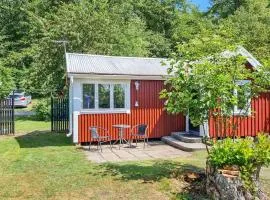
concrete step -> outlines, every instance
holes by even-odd
[[[181,132],[172,132],[171,135],[173,137],[176,139],[186,143],[202,143],[202,137],[200,136],[195,135],[191,133]]]
[[[205,150],[206,148],[205,144],[201,143],[186,143],[178,140],[171,136],[164,136],[163,138],[162,136],[162,141],[172,146],[181,150],[190,152],[194,151]]]

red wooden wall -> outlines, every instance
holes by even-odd
[[[241,119],[240,117],[235,117],[228,122],[226,127],[228,127],[226,133],[227,134],[231,134],[226,136],[232,136],[232,131],[231,124],[233,123],[237,125],[236,135],[240,137],[249,136],[255,136],[260,132],[265,132],[270,133],[270,93],[263,93],[257,98],[252,100],[251,111],[252,111],[251,116],[245,117]],[[213,118],[211,118],[209,122],[209,129],[210,137],[223,137],[225,136],[224,131],[221,131],[217,132],[215,128],[215,124],[217,124]],[[222,125],[218,125],[219,127]]]
[[[185,130],[185,117],[181,115],[171,115],[164,111],[164,100],[160,100],[159,95],[160,91],[164,88],[164,81],[151,81],[141,80],[140,83],[139,89],[140,90],[136,91],[134,81],[131,81],[131,114],[81,114],[79,117],[79,143],[86,142],[90,141],[90,137],[88,129],[91,126],[100,126],[108,129],[114,140],[117,139],[117,129],[113,128],[112,125],[117,124],[128,124],[133,126],[137,124],[143,123],[148,124],[148,132],[150,138],[159,138],[163,136],[170,135],[171,132],[176,131],[181,131]],[[136,99],[140,105],[138,107],[134,107]]]

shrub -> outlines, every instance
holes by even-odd
[[[35,107],[36,117],[37,120],[45,121],[50,120],[50,108],[49,101],[47,100],[42,100],[38,102]]]
[[[227,138],[221,141],[216,142],[210,151],[208,159],[211,165],[218,168],[222,168],[226,166],[234,166],[234,165],[238,166],[241,174],[241,178],[244,182],[247,189],[248,189],[252,192],[254,192],[255,187],[254,183],[254,179],[259,180],[259,173],[262,166],[268,167],[270,163],[270,138],[267,134],[260,133],[255,139],[248,137],[244,139],[240,139],[234,140],[230,138]]]
[[[236,165],[240,167],[252,163],[256,165],[267,166],[270,164],[270,137],[265,134],[260,133],[257,138],[254,139],[250,137],[243,139],[238,139],[234,140],[230,138],[227,138],[223,140],[216,142],[212,148],[209,154],[209,160],[211,164],[216,167],[221,168],[227,165]]]

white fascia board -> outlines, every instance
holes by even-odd
[[[89,78],[95,80],[107,79],[114,80],[114,79],[121,80],[166,80],[166,79],[171,76],[167,76],[169,75],[164,76],[160,75],[161,76],[155,76],[141,75],[143,76],[137,75],[120,75],[100,74],[82,74],[68,73],[68,77],[72,77],[73,76],[75,78],[86,79],[84,78],[89,79]]]
[[[256,69],[261,66],[262,66],[260,62],[249,52],[242,46],[238,46],[237,50],[237,54],[238,53],[243,56],[246,57],[247,61]]]

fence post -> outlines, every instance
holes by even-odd
[[[14,89],[13,91],[12,106],[11,105],[12,109],[12,130],[14,136],[15,134],[15,118],[14,107],[15,109],[14,102]]]
[[[54,119],[53,106],[54,108],[53,96],[51,96],[51,132],[55,131],[54,130],[54,125],[53,122],[54,124]]]

